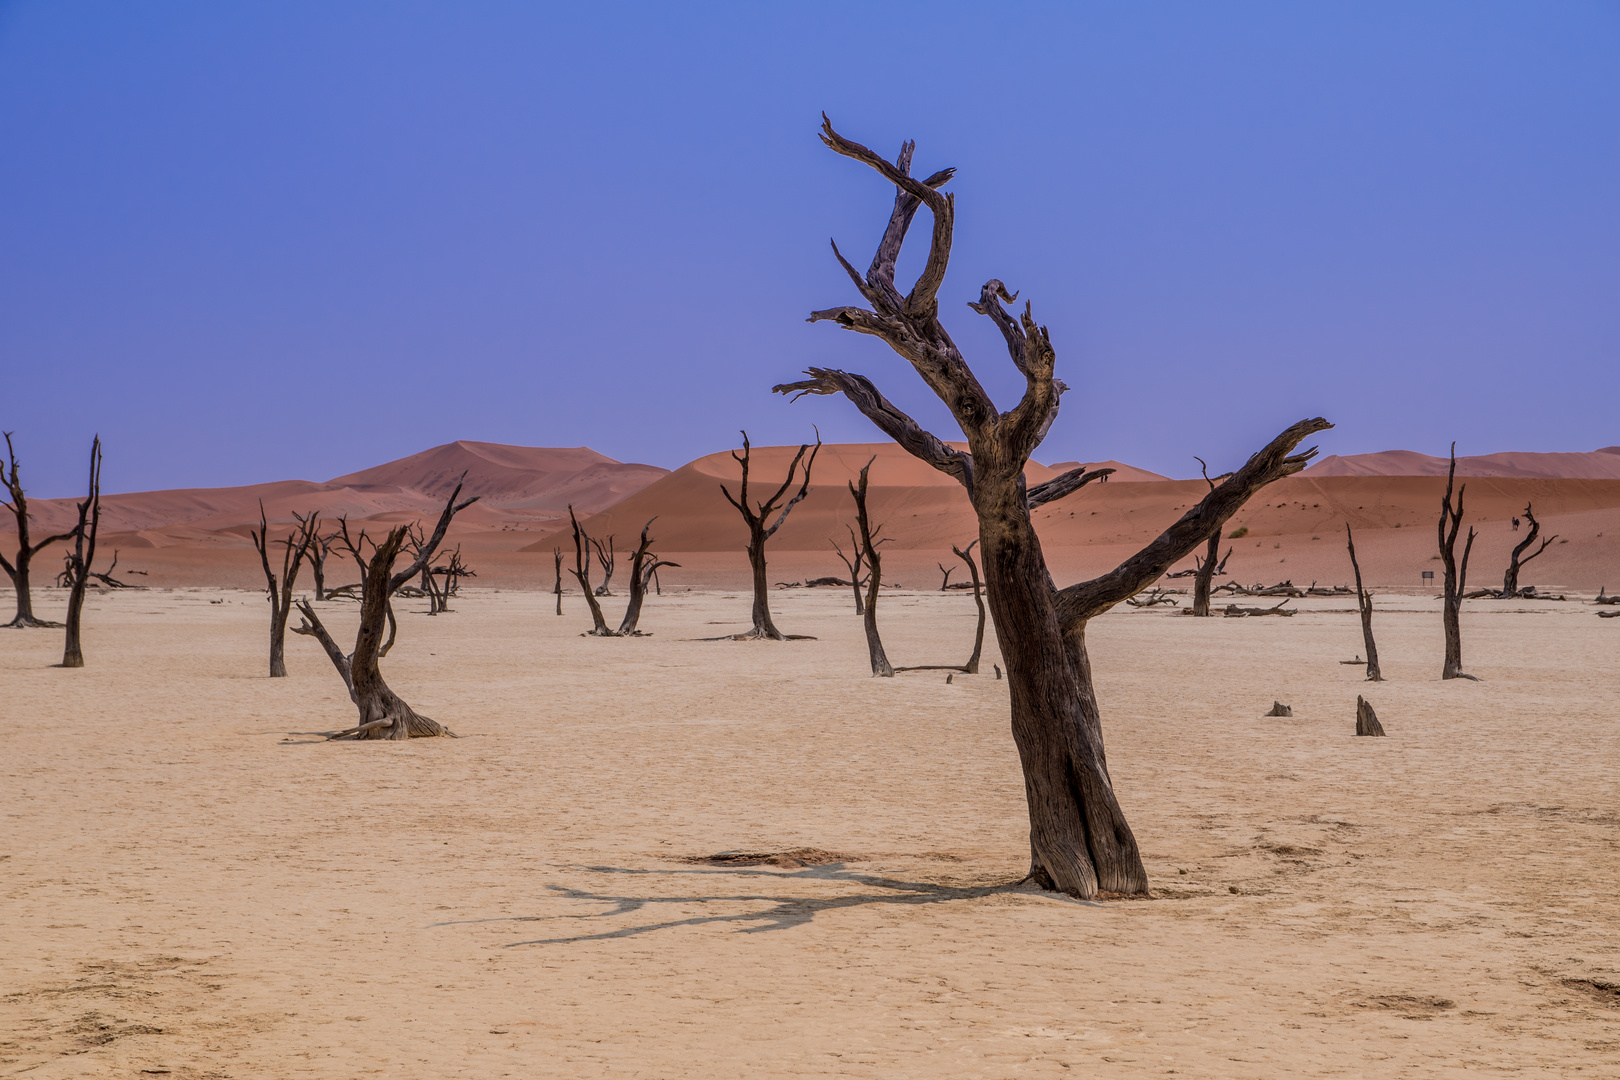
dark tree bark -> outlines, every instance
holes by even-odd
[[[556,613],[557,617],[562,615],[562,552],[560,547],[554,547],[555,576],[555,583],[554,588]]]
[[[1358,562],[1353,543],[1353,535],[1348,521],[1346,527],[1348,552],[1353,566],[1358,604],[1366,654],[1366,681],[1382,681],[1377,649],[1372,629],[1373,604],[1371,594],[1364,589]]]
[[[876,619],[876,609],[881,587],[881,560],[879,548],[882,542],[878,537],[879,530],[871,527],[867,505],[868,473],[875,456],[859,472],[859,486],[852,482],[848,485],[855,502],[859,529],[859,551],[869,567],[866,601],[863,616],[863,625],[869,649],[869,657],[873,677],[893,677],[895,670],[888,660],[881,641]]]
[[[860,543],[852,527],[849,527],[853,558],[846,556],[836,540],[830,541],[839,557],[850,571],[849,583],[853,588],[855,612],[858,616],[864,615],[865,605],[862,593],[862,582],[861,571],[864,561]]]
[[[1224,566],[1224,560],[1218,561],[1221,528],[1217,528],[1208,538],[1204,559],[1198,563],[1194,579],[1194,591],[1191,612],[1193,616],[1208,617],[1212,615],[1210,600],[1212,581],[1218,570]],[[1224,474],[1213,479],[1207,474],[1207,466],[1203,459],[1195,456],[1200,463],[1203,476],[1212,492],[1216,486],[1216,481],[1224,479],[1231,474]]]
[[[1460,564],[1455,556],[1455,546],[1463,519],[1463,500],[1466,483],[1457,489],[1454,506],[1452,496],[1455,473],[1455,442],[1451,447],[1447,485],[1438,524],[1439,553],[1444,567],[1443,626],[1445,645],[1442,680],[1464,678],[1477,681],[1476,677],[1462,672],[1460,633],[1460,607],[1465,587],[1468,561],[1476,531],[1470,526]]]
[[[315,598],[317,602],[324,601],[326,597],[324,561],[331,551],[334,535],[315,535],[310,545],[307,556],[310,563],[315,587]],[[294,512],[294,517],[302,525],[306,524],[306,519]]]
[[[1051,581],[1031,519],[1031,508],[1066,494],[1101,472],[1076,470],[1027,491],[1022,470],[1054,420],[1065,385],[1054,377],[1055,357],[1047,331],[1035,322],[1029,305],[1016,320],[1000,304],[1015,298],[997,279],[986,283],[972,309],[995,322],[1027,387],[1018,406],[1000,413],[939,321],[936,295],[944,279],[952,241],[954,198],[936,190],[953,176],[947,168],[920,182],[909,175],[913,144],[906,142],[895,165],[823,124],[823,140],[832,150],[872,167],[898,189],[887,229],[864,278],[835,248],[833,253],[871,308],[843,307],[814,312],[810,317],[880,338],[906,359],[949,408],[969,443],[967,453],[949,446],[885,399],[865,376],[812,367],[807,381],[775,387],[779,393],[843,394],[883,431],[915,456],[962,482],[977,515],[989,607],[1008,668],[1013,733],[1023,765],[1031,824],[1031,877],[1044,887],[1079,897],[1148,892],[1147,874],[1107,772],[1098,705],[1084,638],[1087,621],[1145,588],[1202,543],[1257,489],[1303,468],[1314,452],[1291,453],[1304,437],[1331,426],[1319,419],[1295,423],[1149,545],[1108,575],[1058,591]],[[895,263],[911,219],[926,204],[933,218],[932,246],[920,277],[904,296],[894,284]]]
[[[808,493],[814,460],[822,444],[818,433],[814,449],[803,443],[791,463],[785,480],[769,499],[757,502],[757,508],[750,505],[748,492],[751,449],[747,434],[743,431],[743,454],[731,453],[741,468],[741,483],[738,497],[734,499],[725,484],[720,485],[724,496],[741,514],[750,531],[747,551],[752,569],[753,585],[752,630],[736,637],[740,640],[749,639],[787,640],[775,626],[769,609],[769,586],[764,546],[781,526],[790,512]],[[802,482],[798,490],[784,505],[780,502],[792,486],[801,461],[803,465]],[[781,504],[774,522],[769,521]]]
[[[318,638],[345,682],[359,713],[356,726],[329,737],[369,740],[403,740],[414,737],[453,736],[452,732],[441,724],[414,711],[384,680],[378,662],[384,652],[383,625],[393,623],[390,601],[393,594],[422,571],[440,545],[455,514],[478,500],[476,496],[458,504],[455,500],[463,486],[464,476],[449,496],[433,533],[421,544],[414,560],[404,569],[394,573],[393,566],[408,541],[409,526],[392,528],[383,541],[375,545],[369,561],[360,554],[365,539],[346,543],[350,551],[364,566],[360,620],[354,650],[345,658],[308,603],[297,605],[306,622],[294,631]],[[347,542],[346,522],[340,521]]]
[[[1518,595],[1520,590],[1519,581],[1519,573],[1524,565],[1541,554],[1559,537],[1555,534],[1546,538],[1536,550],[1527,555],[1523,554],[1537,539],[1540,529],[1539,523],[1534,517],[1531,503],[1527,505],[1523,515],[1530,524],[1530,529],[1523,540],[1512,550],[1509,564],[1505,573],[1503,587],[1501,595],[1503,599],[1510,599]]]
[[[962,669],[965,674],[978,674],[986,623],[986,608],[981,591],[981,580],[978,568],[971,554],[973,548],[979,542],[976,538],[964,549],[952,546],[952,551],[967,564],[971,577],[973,594],[978,614],[974,648],[971,656]]]
[[[98,434],[94,439],[91,453],[87,499],[78,504],[78,521],[72,535],[74,545],[67,557],[70,591],[65,626],[64,656],[61,666],[65,668],[81,668],[85,665],[82,650],[82,609],[94,559],[99,523],[99,491],[102,462],[102,450]]]
[[[20,480],[19,467],[11,432],[4,432],[8,449],[9,470],[0,462],[0,478],[10,497],[2,503],[12,512],[16,520],[18,533],[18,550],[14,563],[0,553],[0,568],[4,569],[11,581],[16,594],[16,612],[12,622],[3,625],[10,628],[60,627],[64,624],[37,619],[33,612],[31,600],[30,569],[33,558],[49,544],[73,539],[74,531],[48,536],[36,542],[31,541],[26,493]]]
[[[576,555],[575,568],[572,572],[580,585],[592,615],[593,627],[589,636],[616,636],[608,626],[597,598],[589,583],[589,575],[591,560],[591,549],[594,542],[580,525],[570,503],[569,509]]]
[[[939,591],[949,591],[949,578],[956,568],[952,567],[947,567],[942,563],[936,563],[942,574],[942,583]]]
[[[677,563],[661,560],[651,553],[650,527],[656,517],[648,521],[641,532],[638,546],[632,556],[630,594],[625,613],[617,632],[617,636],[634,636],[642,634],[637,628],[641,611],[649,585],[660,567],[679,567]]]
[[[285,677],[287,673],[284,658],[287,624],[293,602],[292,594],[300,566],[315,541],[318,528],[318,514],[312,511],[307,518],[298,518],[299,527],[281,541],[271,541],[268,536],[266,515],[261,498],[261,521],[258,530],[249,530],[261,560],[261,565],[267,581],[267,594],[271,611],[269,663],[269,677]],[[268,551],[273,542],[284,546],[280,579],[271,567]]]

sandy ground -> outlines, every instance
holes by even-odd
[[[60,632],[0,630],[0,968],[0,1074],[35,1077],[740,1077],[830,1075],[884,1077],[1395,1077],[1620,1075],[1620,765],[1615,676],[1620,620],[1597,620],[1590,605],[1473,603],[1464,618],[1465,660],[1484,682],[1439,682],[1439,619],[1429,598],[1381,597],[1377,626],[1389,682],[1369,688],[1350,665],[1361,639],[1349,604],[1322,599],[1293,619],[1191,620],[1156,610],[1105,615],[1090,633],[1114,778],[1151,872],[1156,899],[1085,904],[1019,887],[1027,843],[1021,779],[1007,727],[1005,682],[931,672],[870,680],[858,626],[842,593],[778,593],[778,623],[819,641],[742,643],[691,640],[743,626],[746,595],[696,592],[651,601],[640,640],[581,639],[582,602],[554,618],[546,594],[479,591],[440,618],[409,614],[386,669],[396,690],[464,738],[351,745],[299,734],[345,726],[353,711],[314,643],[293,638],[287,680],[263,678],[264,600],[253,593],[151,590],[90,599],[84,670],[59,670]],[[971,644],[972,600],[960,593],[886,596],[883,622],[896,663],[959,661]],[[822,865],[712,865],[705,856],[808,848],[840,857]],[[1351,738],[1357,693],[1367,691],[1391,737]],[[1275,697],[1294,706],[1292,719],[1261,718]],[[332,620],[352,627],[353,608],[332,604]]]

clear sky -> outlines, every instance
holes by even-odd
[[[670,467],[733,444],[745,425],[756,443],[877,438],[841,398],[787,403],[767,391],[811,363],[864,372],[946,438],[957,433],[916,377],[878,341],[802,321],[809,310],[858,300],[828,252],[829,236],[864,267],[893,199],[876,175],[822,148],[814,135],[823,109],[846,134],[890,154],[914,137],[920,174],[957,166],[957,242],[941,305],[971,364],[1007,406],[1020,388],[992,327],[963,306],[991,276],[1021,291],[1051,330],[1070,396],[1038,460],[1117,458],[1177,476],[1194,472],[1193,453],[1227,469],[1290,421],[1320,413],[1339,423],[1322,450],[1575,450],[1620,443],[1620,3],[1600,2],[888,4],[190,3],[0,3],[0,426],[17,431],[36,496],[79,491],[90,435],[104,436],[108,491],[326,478],[455,439],[578,446]]]

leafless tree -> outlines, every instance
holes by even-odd
[[[74,531],[49,536],[32,543],[26,494],[20,479],[18,460],[13,443],[13,432],[4,432],[8,449],[9,470],[0,462],[0,478],[9,494],[9,499],[2,502],[15,516],[18,534],[18,550],[14,563],[0,553],[0,568],[4,569],[11,581],[16,594],[16,612],[12,622],[3,625],[10,628],[59,627],[63,624],[38,619],[34,616],[31,599],[30,568],[33,557],[50,544],[73,539]]]
[[[560,547],[554,547],[555,577],[554,591],[556,604],[556,616],[562,616],[562,552]]]
[[[1291,426],[1149,545],[1108,574],[1058,591],[1051,581],[1031,519],[1032,508],[1067,494],[1101,473],[1077,469],[1026,491],[1022,470],[1054,420],[1064,384],[1054,378],[1055,356],[1047,330],[1036,323],[1028,304],[1017,320],[1000,303],[1015,298],[999,280],[987,281],[972,309],[994,322],[1027,386],[1019,404],[1006,414],[998,410],[940,323],[936,295],[944,280],[952,242],[954,198],[937,190],[953,176],[949,168],[920,181],[909,175],[913,144],[905,143],[895,165],[823,124],[825,145],[874,169],[898,189],[888,226],[864,278],[836,249],[833,253],[870,307],[839,307],[815,312],[809,317],[880,338],[906,359],[951,411],[967,440],[968,452],[948,446],[883,397],[865,376],[812,367],[809,380],[775,387],[781,393],[842,394],[908,452],[963,483],[977,516],[989,605],[1008,670],[1013,730],[1023,764],[1031,823],[1031,877],[1043,887],[1079,897],[1147,893],[1148,881],[1137,845],[1118,802],[1105,763],[1101,723],[1084,638],[1087,621],[1147,587],[1202,543],[1259,488],[1305,467],[1313,452],[1291,453],[1304,437],[1331,426],[1323,419],[1307,420]],[[894,284],[895,262],[914,213],[925,204],[933,217],[932,243],[925,265],[911,291],[903,296]]]
[[[298,518],[298,527],[282,540],[273,541],[269,538],[265,510],[261,499],[261,521],[258,529],[250,531],[267,583],[267,596],[271,611],[269,666],[269,677],[286,677],[284,654],[287,624],[293,602],[292,594],[301,564],[316,542],[318,530],[318,513]],[[284,546],[280,576],[273,571],[268,553],[271,546],[278,543]]]
[[[1194,578],[1194,592],[1191,612],[1193,616],[1208,617],[1212,615],[1210,603],[1211,587],[1214,575],[1224,567],[1225,560],[1217,561],[1219,556],[1220,530],[1219,525],[1208,538],[1204,558],[1198,562]],[[1203,459],[1195,456],[1195,460],[1199,461],[1203,477],[1211,492],[1217,485],[1217,481],[1223,481],[1232,474],[1228,473],[1212,479],[1208,475],[1207,466]],[[1232,553],[1229,549],[1227,557]]]
[[[663,567],[679,567],[677,563],[661,560],[651,553],[650,527],[655,518],[648,520],[641,531],[639,544],[632,556],[630,594],[625,613],[617,632],[617,636],[635,636],[641,634],[637,627],[649,583],[653,580],[658,570]]]
[[[953,544],[952,551],[967,564],[971,576],[972,590],[977,609],[977,622],[974,648],[971,656],[962,669],[965,674],[977,674],[981,657],[986,623],[986,607],[981,592],[981,581],[978,568],[971,554],[973,547],[979,543],[978,539],[974,539],[965,548],[958,548]]]
[[[1357,599],[1366,653],[1366,681],[1382,681],[1377,649],[1372,629],[1373,602],[1371,594],[1364,589],[1360,570],[1353,542],[1353,535],[1348,521],[1346,524],[1347,546],[1355,577]]]
[[[1532,504],[1527,504],[1524,514],[1525,519],[1530,523],[1530,529],[1522,541],[1512,550],[1509,564],[1505,573],[1501,598],[1510,599],[1520,594],[1519,573],[1524,565],[1541,554],[1559,537],[1555,534],[1543,540],[1536,550],[1527,555],[1523,554],[1536,540],[1540,531],[1540,525],[1533,515]]]
[[[879,549],[883,541],[879,536],[881,526],[875,529],[871,526],[867,504],[869,468],[875,460],[875,456],[859,471],[859,485],[849,481],[848,487],[855,502],[860,544],[858,551],[869,567],[869,572],[863,622],[873,677],[893,677],[895,670],[890,664],[882,644],[876,620],[876,609],[881,587],[881,558]]]
[[[1473,527],[1469,528],[1461,561],[1455,558],[1455,546],[1463,520],[1463,500],[1466,483],[1457,489],[1455,504],[1452,499],[1455,471],[1455,442],[1451,446],[1447,485],[1438,524],[1439,553],[1444,567],[1443,620],[1445,645],[1442,680],[1459,678],[1476,679],[1462,671],[1460,636],[1460,606],[1466,586],[1467,565],[1476,533]]]
[[[455,500],[462,490],[464,475],[448,498],[436,526],[410,565],[396,573],[393,568],[407,541],[408,528],[402,525],[391,529],[383,541],[375,544],[369,561],[360,555],[361,542],[349,543],[349,550],[365,564],[360,620],[354,650],[345,658],[307,601],[298,605],[306,622],[295,631],[317,637],[343,679],[359,712],[356,727],[334,734],[331,738],[382,739],[396,740],[454,734],[438,722],[417,713],[387,685],[380,671],[384,625],[391,617],[391,595],[422,571],[438,548],[455,514],[478,500],[476,496],[458,504]]]
[[[597,560],[603,571],[603,580],[601,585],[596,588],[595,596],[611,596],[610,582],[614,572],[616,561],[616,553],[614,547],[614,535],[610,533],[606,539],[606,548],[602,540],[592,539],[590,542],[595,551]]]
[[[318,534],[313,537],[306,557],[310,563],[315,586],[315,598],[317,602],[326,600],[324,559],[330,554],[335,537],[333,534],[322,535]],[[294,511],[293,516],[304,527],[308,519]],[[313,511],[309,517],[315,516]]]
[[[822,445],[818,431],[814,450],[807,444],[802,444],[791,462],[786,478],[772,496],[752,507],[748,496],[751,448],[746,431],[742,431],[742,455],[733,451],[731,455],[741,466],[741,483],[738,497],[734,498],[725,484],[720,485],[724,496],[741,514],[749,530],[748,552],[753,574],[753,628],[747,633],[735,637],[740,640],[751,639],[786,640],[788,636],[781,633],[774,625],[769,608],[769,585],[766,566],[765,544],[781,526],[791,511],[808,493],[814,460]],[[784,504],[780,503],[792,486],[802,460],[803,464],[802,481],[797,492]],[[774,522],[770,522],[772,513],[777,513]]]
[[[954,567],[947,567],[942,563],[935,563],[942,574],[942,583],[940,587],[940,591],[948,591],[950,587],[949,578],[956,568]]]
[[[68,609],[66,614],[64,654],[61,666],[65,668],[80,668],[84,666],[81,629],[83,604],[87,587],[91,578],[99,524],[99,504],[102,449],[98,434],[94,439],[90,459],[87,499],[77,505],[78,519],[72,534],[73,546],[68,555],[70,572]]]
[[[608,626],[595,593],[590,586],[589,577],[593,541],[580,525],[570,503],[569,509],[576,555],[573,573],[581,587],[592,615],[593,626],[589,636],[616,636]]]
[[[850,532],[851,556],[846,556],[836,539],[830,541],[839,557],[850,571],[849,583],[852,587],[854,595],[855,613],[859,616],[864,615],[865,605],[862,593],[863,578],[861,572],[864,565],[864,557],[859,540],[854,531],[853,527],[847,526]]]

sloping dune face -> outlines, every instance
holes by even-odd
[[[1589,452],[1570,453],[1507,452],[1457,458],[1458,476],[1583,479],[1620,479],[1620,445]],[[1387,451],[1379,453],[1326,457],[1305,471],[1310,476],[1445,476],[1448,470],[1449,459],[1408,451]]]

